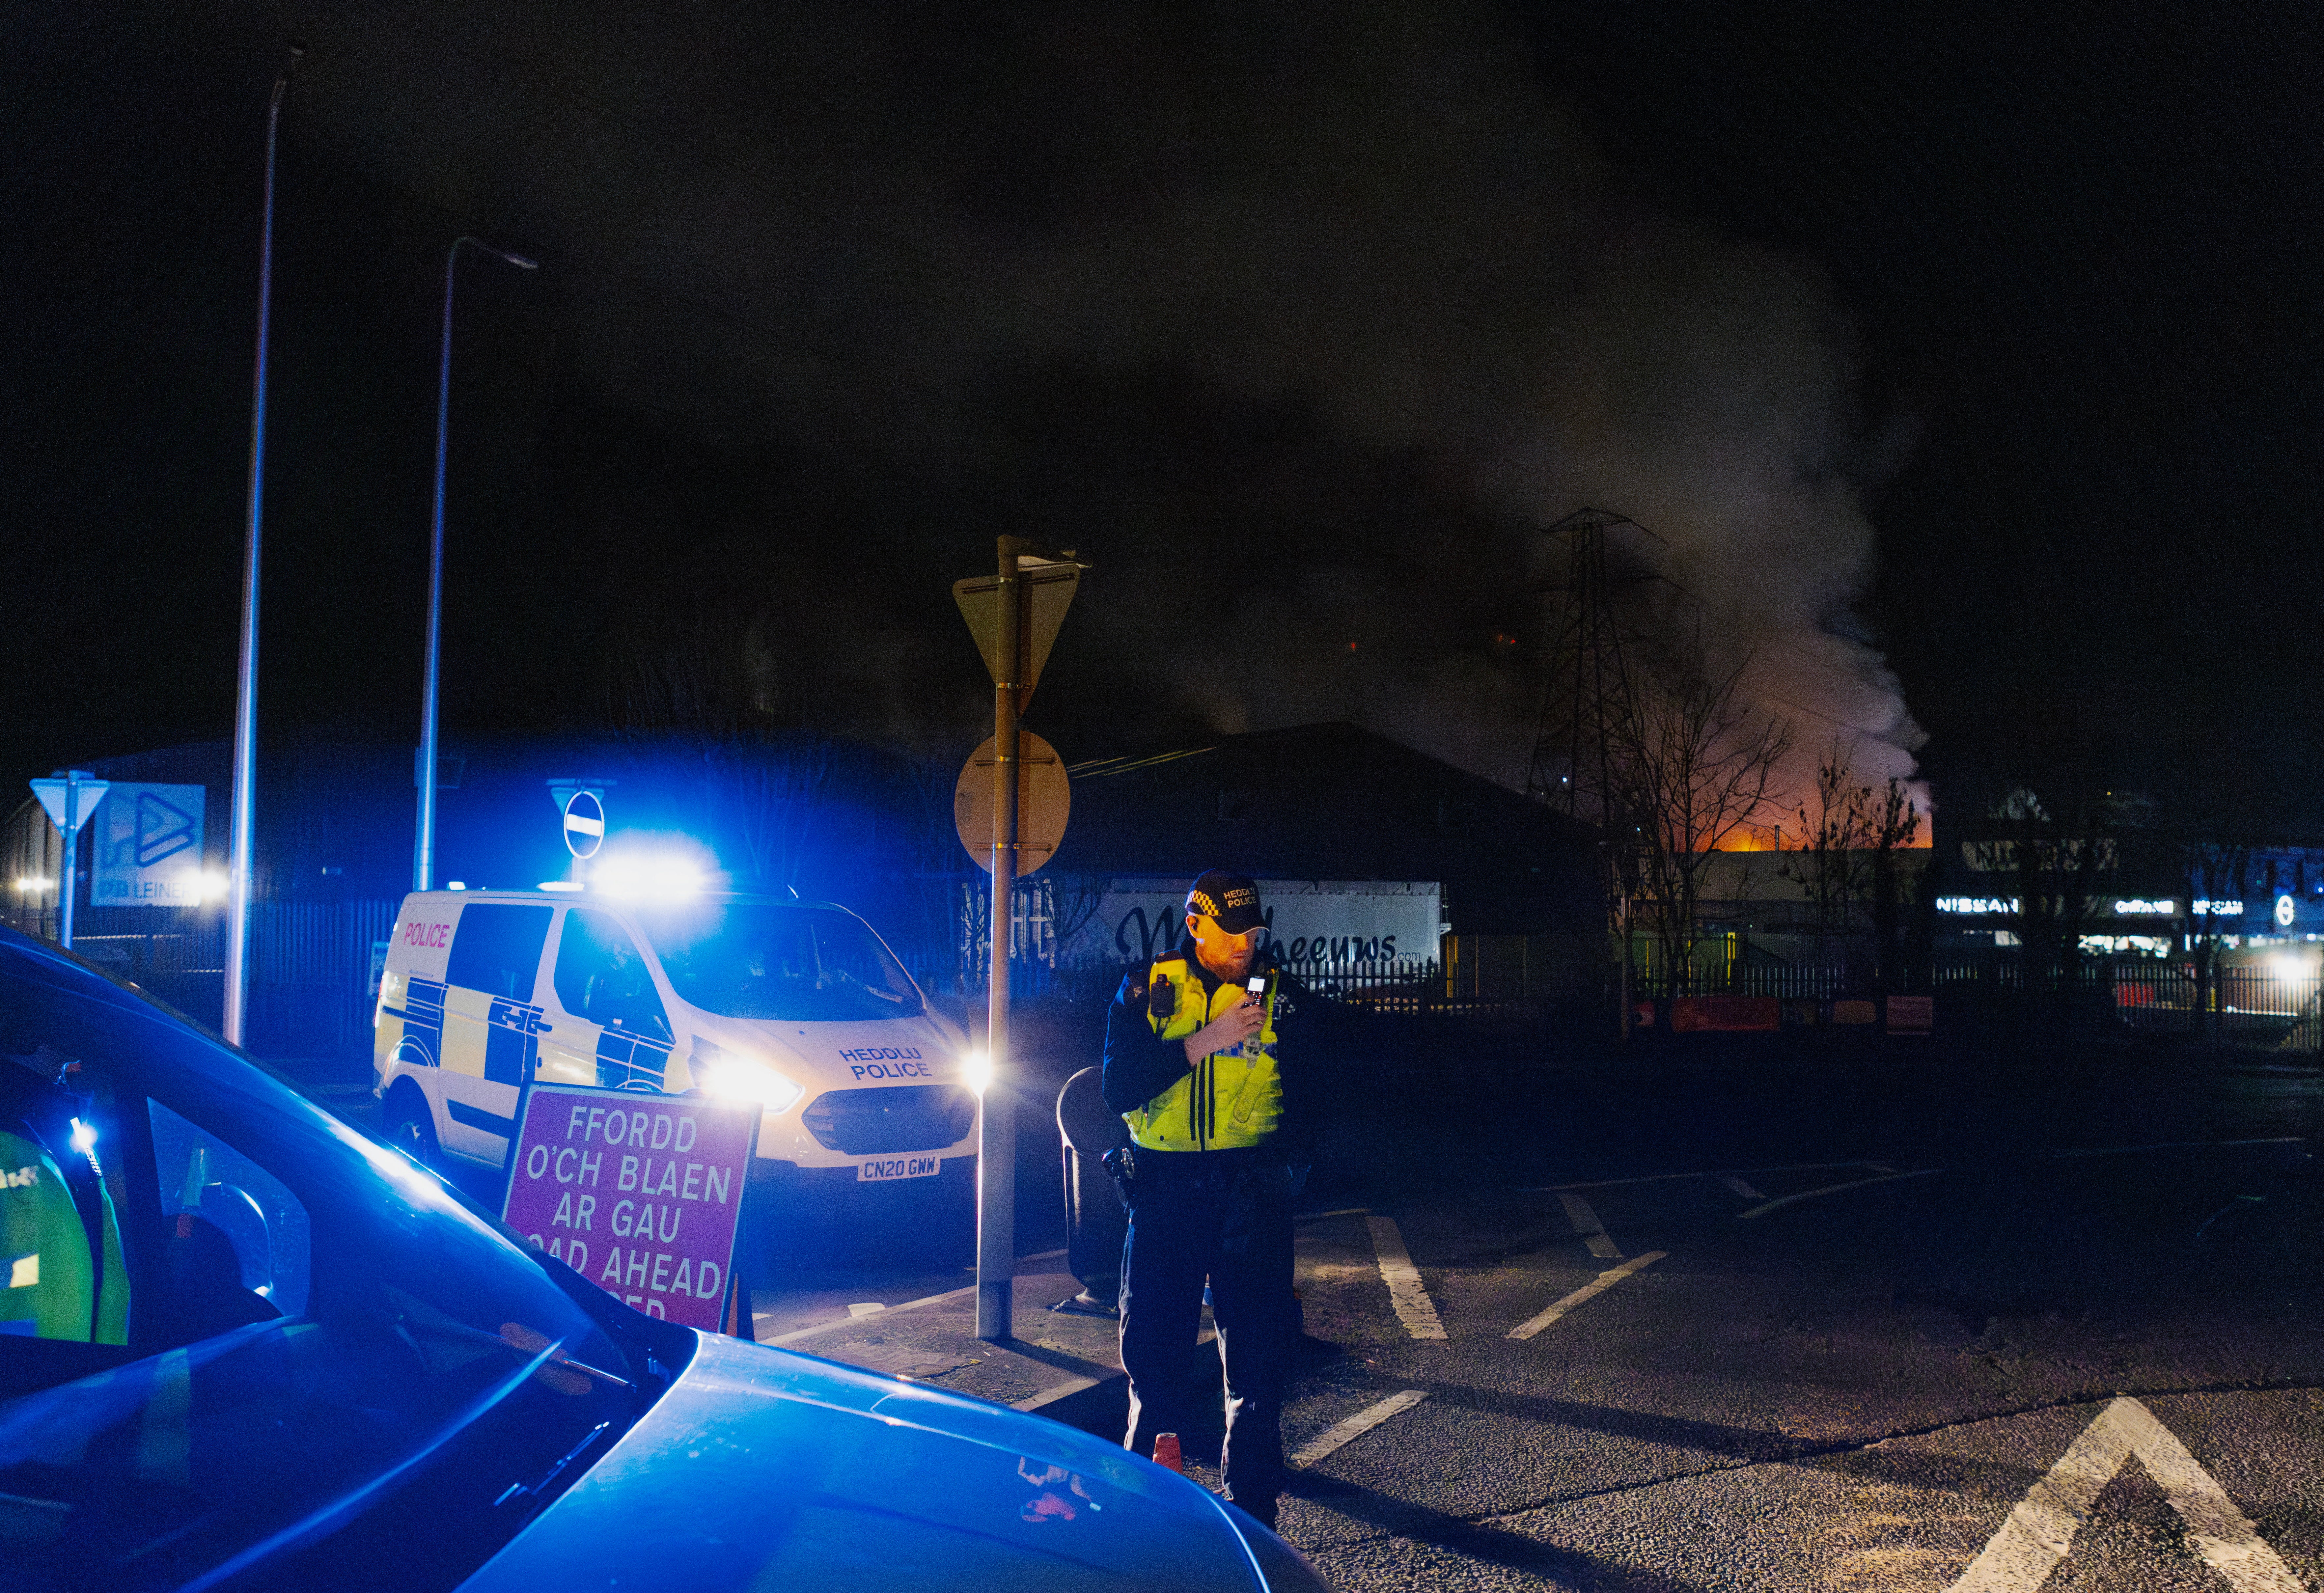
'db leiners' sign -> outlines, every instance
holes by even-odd
[[[569,1085],[537,1084],[530,1089],[513,1155],[503,1221],[628,1304],[655,1317],[708,1331],[720,1331],[743,1192],[761,1109],[700,1097],[654,1095]]]

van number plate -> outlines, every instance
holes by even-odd
[[[941,1167],[941,1156],[930,1155],[872,1159],[858,1165],[858,1182],[883,1181],[937,1175]]]

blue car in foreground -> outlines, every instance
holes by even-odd
[[[717,1589],[1323,1589],[1324,1582],[1283,1541],[1183,1478],[1057,1423],[811,1358],[678,1328],[632,1312],[553,1259],[523,1248],[427,1172],[325,1113],[263,1068],[158,1003],[42,944],[0,928],[0,1593],[57,1588]]]

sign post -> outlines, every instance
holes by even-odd
[[[726,1331],[742,1207],[762,1108],[757,1102],[536,1082],[527,1088],[511,1160],[502,1220],[534,1245],[649,1316],[714,1332]],[[751,1320],[746,1299],[739,1320]]]
[[[1016,878],[1021,879],[1039,870],[1052,857],[1064,834],[1070,811],[1070,783],[1062,762],[1052,746],[1037,734],[1019,729],[1019,806],[1016,833]],[[964,762],[955,786],[955,826],[964,849],[984,868],[991,869],[995,829],[994,793],[997,741],[988,738]]]
[[[996,576],[990,581],[973,578],[955,583],[954,594],[994,679],[993,815],[990,847],[991,945],[988,981],[988,1082],[980,1114],[976,1334],[986,1342],[1001,1342],[1013,1337],[1014,1189],[1016,1121],[1008,1069],[1011,917],[1019,839],[1021,750],[1018,722],[1077,585],[1081,568],[1070,549],[1052,555],[1027,538],[999,537]]]
[[[110,782],[95,778],[88,770],[63,769],[48,778],[31,781],[32,789],[61,833],[64,845],[64,859],[59,883],[60,907],[60,946],[69,950],[73,943],[73,925],[78,870],[78,845],[79,832],[109,789]]]

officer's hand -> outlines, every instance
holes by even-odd
[[[1184,1043],[1190,1066],[1197,1064],[1206,1056],[1238,1045],[1261,1029],[1267,1014],[1263,1006],[1256,1002],[1242,1002],[1185,1039]]]

